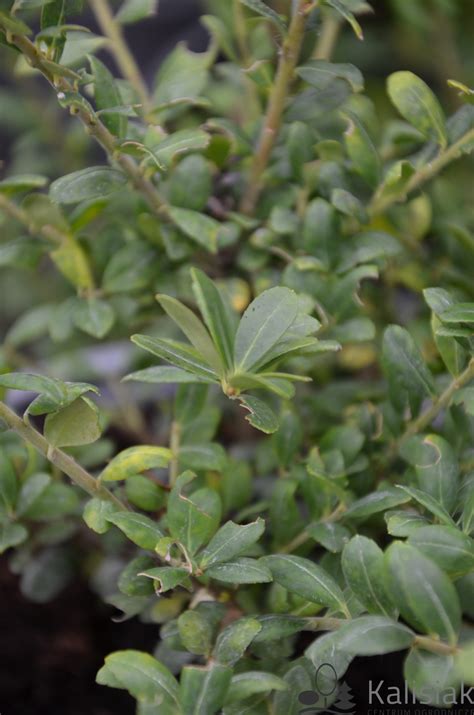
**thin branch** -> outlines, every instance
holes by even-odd
[[[266,114],[251,168],[249,183],[241,203],[241,212],[251,215],[254,211],[261,191],[261,180],[270,158],[271,152],[277,138],[289,88],[300,53],[303,40],[308,4],[308,0],[298,0],[281,53],[274,84],[271,92]]]
[[[169,468],[169,482],[171,487],[174,486],[178,477],[179,465],[179,452],[181,436],[181,426],[179,422],[175,420],[172,421],[170,435],[170,448],[172,455]]]
[[[118,498],[71,457],[61,449],[52,447],[43,435],[16,415],[6,404],[0,401],[0,418],[24,440],[30,444],[54,465],[69,477],[78,486],[91,496],[110,501],[120,510],[127,510],[126,506]]]
[[[474,358],[471,359],[467,367],[457,378],[456,377],[441,395],[435,400],[431,406],[417,418],[410,423],[405,430],[398,443],[399,445],[409,438],[426,429],[443,409],[448,407],[455,393],[470,382],[474,377]]]
[[[82,122],[86,130],[103,148],[111,161],[116,162],[127,175],[134,186],[145,198],[151,210],[160,218],[167,214],[167,207],[153,183],[143,175],[142,171],[136,162],[131,156],[121,153],[116,139],[108,130],[93,111],[89,110],[85,105],[74,106],[71,110]],[[41,52],[27,37],[8,34],[8,39],[11,44],[18,48],[26,58],[30,65],[38,69],[54,88],[56,92],[70,93],[75,94],[77,89],[65,77],[53,75],[49,67],[43,63],[45,58]]]
[[[474,141],[474,129],[471,129],[453,144],[445,150],[438,154],[436,158],[419,169],[414,173],[406,185],[399,194],[384,197],[378,196],[377,191],[368,206],[368,212],[370,217],[374,217],[382,213],[394,203],[404,198],[438,174],[445,166],[462,155],[464,149],[469,143]]]
[[[116,20],[107,0],[90,0],[90,5],[102,32],[109,40],[108,48],[114,57],[117,64],[122,74],[129,82],[135,91],[142,103],[145,114],[148,113],[151,107],[151,100],[148,89],[133,55],[130,50],[124,38],[120,23]]]

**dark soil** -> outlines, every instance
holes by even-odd
[[[0,611],[1,664],[0,671],[0,715],[134,715],[134,701],[125,692],[95,685],[95,676],[106,655],[114,650],[126,648],[152,650],[156,642],[158,629],[134,619],[123,623],[116,623],[111,620],[113,609],[102,604],[99,597],[93,594],[83,582],[77,580],[48,604],[33,603],[22,596],[19,590],[18,578],[10,573],[4,559],[0,564],[0,588],[2,605]]]

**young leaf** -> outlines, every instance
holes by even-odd
[[[74,446],[89,444],[99,439],[101,432],[98,408],[87,398],[80,397],[67,406],[56,412],[47,415],[44,426],[44,435],[50,444],[55,447]]]
[[[259,518],[254,522],[244,525],[238,525],[231,521],[224,524],[214,536],[201,554],[200,565],[201,569],[206,569],[215,564],[226,562],[243,553],[259,539],[263,533],[265,528],[265,524],[264,520]]]
[[[171,297],[162,295],[156,295],[157,299],[163,309],[179,327],[196,349],[217,374],[222,374],[223,365],[209,334],[203,324],[191,310],[177,300]]]
[[[106,518],[121,530],[134,543],[144,549],[154,550],[158,542],[164,535],[154,521],[144,515],[133,512],[115,512]]]
[[[375,542],[362,535],[356,535],[346,545],[343,550],[341,564],[346,581],[358,599],[370,613],[394,616],[394,608],[384,581],[384,557],[382,551]]]
[[[148,445],[127,448],[119,453],[105,468],[100,475],[100,479],[104,481],[116,481],[125,479],[128,477],[149,469],[162,468],[167,466],[171,458],[171,451],[166,448]]]
[[[444,115],[438,100],[425,82],[410,71],[398,71],[389,76],[387,83],[388,92],[391,100],[402,116],[422,133],[426,138],[436,142],[444,148],[447,144],[447,135]]]
[[[150,148],[154,156],[165,168],[169,168],[176,156],[192,151],[204,150],[209,145],[210,139],[210,135],[200,129],[183,129],[175,132]]]
[[[226,368],[231,368],[233,361],[234,327],[229,316],[229,312],[219,291],[215,284],[200,270],[193,268],[191,272],[193,289],[199,309]]]
[[[157,0],[125,0],[118,11],[115,16],[115,20],[121,24],[132,24],[140,21],[150,16],[155,14],[157,5]]]
[[[395,541],[386,552],[386,567],[385,576],[392,600],[405,620],[416,629],[431,635],[437,635],[452,644],[456,643],[461,619],[459,599],[455,589],[449,579],[434,562],[411,545]]]
[[[246,310],[239,324],[235,338],[234,357],[236,369],[249,370],[271,350],[291,325],[296,317],[298,308],[298,299],[294,292],[286,288],[277,287],[265,291],[252,302]]]
[[[275,581],[292,593],[296,594],[313,603],[317,603],[347,614],[348,612],[343,593],[338,585],[330,575],[319,566],[308,559],[296,556],[279,554],[267,556],[262,559],[262,563],[269,567]]]
[[[131,340],[140,347],[188,372],[195,374],[207,382],[218,382],[218,377],[214,370],[205,362],[197,351],[189,345],[172,340],[155,338],[143,335],[132,335]]]

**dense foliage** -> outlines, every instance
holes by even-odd
[[[162,626],[154,654],[124,649],[108,656],[97,677],[99,684],[126,689],[136,700],[139,715],[290,714],[299,712],[301,692],[322,690],[317,668],[330,663],[341,679],[355,656],[407,651],[403,674],[412,692],[432,704],[443,704],[446,691],[474,681],[474,550],[474,358],[474,214],[469,200],[474,142],[474,92],[441,66],[442,102],[413,71],[390,72],[385,91],[365,94],[363,73],[352,63],[331,61],[338,34],[357,55],[368,4],[361,0],[210,1],[202,21],[210,35],[208,50],[196,54],[181,43],[165,58],[150,89],[124,40],[124,27],[153,13],[153,0],[126,0],[114,14],[106,0],[89,0],[101,36],[83,27],[77,0],[17,0],[0,4],[0,60],[16,82],[2,92],[2,132],[18,132],[0,185],[0,263],[5,331],[0,354],[0,491],[1,545],[26,594],[40,603],[54,597],[78,571],[87,575],[97,592],[124,615]],[[458,3],[436,0],[431,3],[394,3],[407,34],[431,26],[431,11],[455,24]],[[62,114],[38,95],[30,74],[48,81]],[[77,545],[86,530],[87,553]]]

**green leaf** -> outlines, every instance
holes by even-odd
[[[102,62],[90,54],[88,58],[94,79],[94,95],[97,109],[101,110],[119,107],[122,103],[122,99],[117,85],[113,76]],[[106,112],[102,118],[102,122],[113,135],[119,138],[123,138],[127,130],[127,118],[119,113]]]
[[[96,441],[101,435],[101,430],[99,422],[99,413],[96,405],[87,398],[80,397],[64,408],[58,411],[47,415],[44,425],[44,436],[53,447],[76,446],[88,444]]]
[[[32,506],[45,490],[51,482],[51,477],[45,473],[38,473],[32,475],[22,484],[16,506],[16,512],[18,516],[23,516]],[[0,455],[0,462],[2,458]]]
[[[291,555],[278,554],[264,557],[261,562],[270,568],[274,580],[290,592],[296,594],[313,603],[317,603],[347,614],[348,612],[343,593],[334,579],[322,568],[308,559]]]
[[[147,368],[129,374],[122,379],[122,381],[133,381],[156,384],[174,384],[172,383],[186,384],[199,383],[212,384],[212,381],[177,367],[169,366],[156,366]]]
[[[118,11],[115,16],[115,20],[121,24],[132,24],[140,21],[155,14],[156,12],[158,0],[125,0]]]
[[[154,591],[153,585],[151,581],[141,575],[142,572],[153,566],[154,562],[153,558],[147,555],[139,555],[131,560],[121,572],[117,582],[118,587],[121,593],[131,597],[149,597],[153,595]]]
[[[15,390],[36,392],[44,395],[52,401],[55,406],[61,406],[67,395],[66,385],[61,381],[41,375],[37,375],[26,373],[7,373],[0,376],[0,386]]]
[[[19,486],[14,467],[11,461],[4,450],[0,450],[0,503],[9,513],[13,513],[18,494]]]
[[[206,667],[192,666],[185,666],[181,672],[180,687],[184,715],[215,715],[221,711],[230,682],[232,674],[232,669],[217,663],[212,663]]]
[[[280,31],[285,36],[287,29],[285,24],[277,13],[262,0],[240,0],[240,2],[261,16],[267,19],[275,25]]]
[[[447,135],[444,115],[438,100],[425,82],[410,71],[399,71],[390,75],[387,81],[387,89],[391,100],[401,115],[427,138],[439,144],[444,148],[447,144]]]
[[[252,696],[277,690],[284,690],[288,689],[288,684],[281,678],[270,673],[259,671],[247,671],[233,676],[225,701],[227,704],[244,700]]]
[[[110,501],[97,498],[92,498],[85,504],[83,515],[84,520],[88,527],[97,533],[102,534],[107,532],[110,527],[109,517],[116,511],[117,507]]]
[[[430,558],[444,571],[452,578],[458,578],[474,570],[474,549],[472,539],[453,526],[428,525],[418,528],[409,536],[408,541],[426,556]]]
[[[239,401],[244,409],[248,410],[250,414],[245,418],[253,427],[267,434],[275,433],[279,427],[279,423],[278,419],[274,413],[266,403],[260,399],[254,396],[247,395],[245,396],[239,396]]]
[[[104,197],[124,189],[127,179],[125,175],[113,169],[103,166],[98,166],[88,168],[71,173],[56,180],[51,184],[49,194],[53,200],[60,204],[76,204],[82,202]]]
[[[398,489],[392,489],[390,490],[382,490],[371,493],[357,500],[351,504],[344,514],[344,518],[351,519],[367,519],[373,515],[407,502],[410,498]]]
[[[218,563],[206,569],[206,575],[224,583],[239,584],[266,583],[272,581],[272,574],[268,568],[255,559],[242,557],[234,560],[223,563]]]
[[[291,325],[295,319],[298,309],[298,299],[294,292],[286,288],[276,287],[263,292],[247,308],[239,324],[235,339],[234,357],[236,368],[243,370],[249,370],[271,350]]]
[[[409,403],[413,414],[418,412],[422,399],[426,396],[432,396],[436,393],[432,375],[426,366],[421,354],[410,334],[403,327],[392,325],[385,330],[383,341],[382,359],[383,365],[389,384],[390,398],[397,410],[403,410],[407,400]]]
[[[160,486],[150,479],[142,475],[133,475],[127,478],[125,485],[125,492],[128,500],[137,507],[146,511],[156,511],[163,506],[164,498],[164,491]]]
[[[191,271],[193,291],[200,311],[203,317],[205,323],[219,352],[223,362],[226,368],[230,368],[233,363],[234,328],[229,314],[229,310],[226,306],[222,297],[216,285],[209,279],[207,275],[198,269],[192,267]]]
[[[13,195],[17,193],[21,193],[27,191],[44,188],[48,183],[48,179],[43,176],[31,174],[19,174],[8,177],[0,181],[0,194]]]
[[[382,655],[393,651],[404,650],[412,645],[415,639],[415,634],[404,625],[384,616],[371,615],[357,618],[342,627],[338,633],[338,647],[352,655],[365,656]]]
[[[28,538],[28,531],[22,524],[16,523],[5,522],[0,524],[0,554],[2,554],[9,548],[18,546]]]
[[[183,586],[189,590],[191,590],[190,572],[187,569],[178,567],[165,566],[161,567],[149,568],[138,575],[147,577],[156,582],[155,590],[158,595],[174,589],[179,586]]]
[[[453,655],[444,655],[423,650],[414,647],[405,658],[403,676],[411,691],[421,702],[442,707],[452,703],[451,694],[457,690],[458,684],[458,678],[455,668],[455,659]]]
[[[471,640],[464,644],[463,648],[460,649],[456,658],[456,668],[459,675],[464,681],[466,683],[471,685],[474,684],[474,669],[473,665],[474,661],[474,641]]]
[[[308,525],[306,530],[310,537],[323,546],[327,550],[333,553],[338,553],[342,551],[344,547],[350,539],[350,531],[338,523],[330,522],[321,522]]]
[[[154,550],[158,542],[164,535],[154,521],[145,515],[134,512],[127,512],[116,512],[108,516],[106,519],[116,526],[132,541],[143,549]]]
[[[115,322],[115,314],[111,305],[104,300],[97,298],[84,298],[77,303],[77,307],[74,310],[74,322],[78,328],[93,337],[99,339],[105,337]]]
[[[364,38],[361,26],[360,25],[352,13],[347,9],[346,5],[343,0],[325,0],[325,3],[331,7],[339,13],[351,26],[356,36],[359,40],[363,40]]]
[[[218,382],[218,377],[214,370],[205,362],[197,351],[189,345],[172,340],[155,338],[143,335],[132,335],[131,340],[138,346],[167,361],[172,363],[186,371],[192,372],[200,377],[205,381],[212,382]]]
[[[378,185],[380,179],[381,169],[380,160],[374,145],[368,133],[362,124],[355,115],[347,115],[348,125],[344,135],[345,144],[354,169],[367,183],[372,188]]]
[[[208,79],[208,71],[214,57],[214,50],[202,53],[190,52],[184,43],[179,43],[160,66],[156,80],[156,88],[154,94],[155,106],[166,105],[175,101],[186,99],[190,101],[198,97],[205,87]],[[164,116],[169,115],[173,110],[163,111]]]
[[[417,512],[405,510],[395,511],[387,511],[384,515],[387,525],[387,530],[390,535],[400,537],[408,536],[420,527],[425,526],[428,522],[422,515]]]
[[[180,155],[192,151],[197,151],[206,149],[210,141],[210,135],[201,129],[184,129],[177,131],[163,139],[157,144],[150,146],[153,155],[157,160],[159,164],[165,168],[169,168],[175,158]]]
[[[401,456],[409,462],[415,469],[419,487],[439,503],[446,512],[451,512],[455,505],[459,487],[459,464],[453,449],[445,439],[436,434],[430,434],[424,437],[415,436],[402,444],[400,450]]]
[[[419,631],[448,640],[452,644],[456,643],[461,620],[459,599],[455,589],[449,579],[432,560],[423,555],[418,549],[406,543],[394,542],[388,549],[385,556],[387,585],[393,601],[405,620]]]
[[[114,457],[100,475],[100,479],[104,481],[114,481],[126,479],[128,477],[149,469],[162,468],[167,467],[171,458],[171,451],[167,448],[148,445],[127,448]]]
[[[413,500],[420,504],[444,524],[454,526],[454,521],[439,502],[429,494],[417,488],[401,485],[397,486],[406,493]]]
[[[183,445],[179,450],[178,455],[180,465],[185,468],[192,468],[196,470],[207,470],[222,471],[226,463],[227,456],[223,447],[217,443],[201,443],[194,445]]]
[[[52,482],[43,489],[23,512],[23,516],[29,519],[41,521],[49,521],[58,519],[72,514],[76,514],[80,504],[77,492],[72,486],[58,482]]]
[[[341,64],[333,63],[323,60],[312,60],[300,66],[296,69],[296,74],[309,84],[315,87],[319,90],[323,90],[330,86],[335,80],[342,79],[346,81],[354,92],[361,92],[364,87],[364,82],[362,74],[358,68],[351,64]]]
[[[138,702],[154,704],[159,703],[164,706],[172,706],[176,708],[176,713],[180,712],[179,691],[177,681],[167,668],[149,654],[134,650],[124,650],[115,652],[106,657],[104,666],[99,670],[96,680],[100,684],[127,690]]]
[[[190,472],[185,472],[179,476],[169,496],[167,517],[168,525],[171,535],[182,543],[190,554],[194,555],[201,546],[209,541],[218,528],[221,515],[221,503],[218,494],[210,488],[202,488],[188,494],[183,490],[195,479],[195,475]]]
[[[32,30],[23,22],[18,18],[10,15],[4,12],[0,12],[0,26],[9,32],[15,35],[28,35],[32,34]]]
[[[204,214],[187,209],[175,207],[168,208],[168,215],[173,222],[185,235],[210,252],[217,253],[217,236],[220,229],[220,224],[214,219]]]
[[[354,656],[339,646],[339,632],[335,631],[318,637],[305,651],[305,655],[313,665],[314,671],[318,673],[318,687],[321,691],[328,692],[334,687],[334,670],[339,678],[343,677]],[[333,670],[326,668],[320,668],[329,664]]]
[[[190,652],[197,655],[208,655],[211,647],[212,635],[212,629],[211,625],[207,619],[197,611],[189,610],[181,614],[178,620],[178,629],[181,640],[186,649]]]
[[[213,654],[213,658],[224,665],[232,666],[239,660],[240,660],[249,646],[262,629],[262,627],[256,618],[249,617],[245,617],[237,620],[227,626],[219,635],[216,642]]]
[[[474,323],[474,303],[457,303],[440,313],[441,320],[446,323]]]
[[[265,523],[263,519],[259,518],[255,521],[245,525],[239,525],[229,521],[220,528],[203,551],[199,562],[202,569],[206,569],[216,564],[226,562],[243,553],[250,547],[257,542],[263,533],[265,528]]]
[[[384,559],[383,552],[373,540],[361,535],[355,535],[343,549],[341,564],[346,581],[358,599],[370,613],[394,616],[394,608],[384,581]]]
[[[217,374],[221,375],[223,370],[222,362],[209,334],[203,324],[192,311],[179,301],[171,297],[163,295],[157,295],[156,297],[161,306],[171,319],[174,321],[196,349]]]

